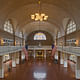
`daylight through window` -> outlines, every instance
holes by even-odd
[[[4,27],[4,31],[6,31],[10,33],[13,33],[13,29],[12,25],[9,20],[5,22]]]
[[[67,34],[69,34],[75,31],[76,31],[76,26],[75,22],[71,20],[68,25],[67,28]]]
[[[46,40],[46,35],[44,33],[40,32],[36,33],[34,36],[34,40]]]

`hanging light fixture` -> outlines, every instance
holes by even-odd
[[[39,8],[39,12],[36,13],[31,15],[31,19],[37,21],[45,21],[49,18],[48,17],[45,13],[41,13],[41,1],[39,0],[38,2]]]

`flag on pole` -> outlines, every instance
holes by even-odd
[[[23,51],[26,57],[26,60],[28,60],[28,50],[24,47],[23,46]]]
[[[54,45],[52,45],[52,53],[51,55],[52,59],[55,54],[57,47]]]

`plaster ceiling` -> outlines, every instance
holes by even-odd
[[[41,0],[42,5],[41,7],[41,11],[49,16],[48,21],[42,22],[40,24],[40,29],[43,30],[50,32],[52,34],[56,34],[57,30],[61,30],[59,31],[64,32],[65,26],[67,25],[65,25],[67,22],[69,18],[74,20],[76,23],[78,27],[80,25],[79,20],[80,22],[79,16],[80,18],[80,0]],[[38,22],[34,22],[34,21],[30,19],[30,15],[38,11],[37,2],[39,0],[1,0],[0,3],[0,27],[3,28],[3,23],[4,25],[5,20],[10,19],[12,19],[14,27],[15,27],[20,30],[22,30],[26,33],[28,34],[29,33],[33,31],[38,29]]]

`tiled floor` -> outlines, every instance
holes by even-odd
[[[42,59],[38,59],[36,60],[29,60],[29,61],[19,65],[18,64],[16,68],[12,68],[11,72],[6,72],[5,77],[5,79],[0,79],[1,80],[76,80],[75,77],[74,68],[74,64],[70,62],[68,63],[73,65],[71,65],[70,64],[68,68],[64,68],[63,65],[56,64],[52,63],[54,62],[50,60],[46,60],[46,61]]]

